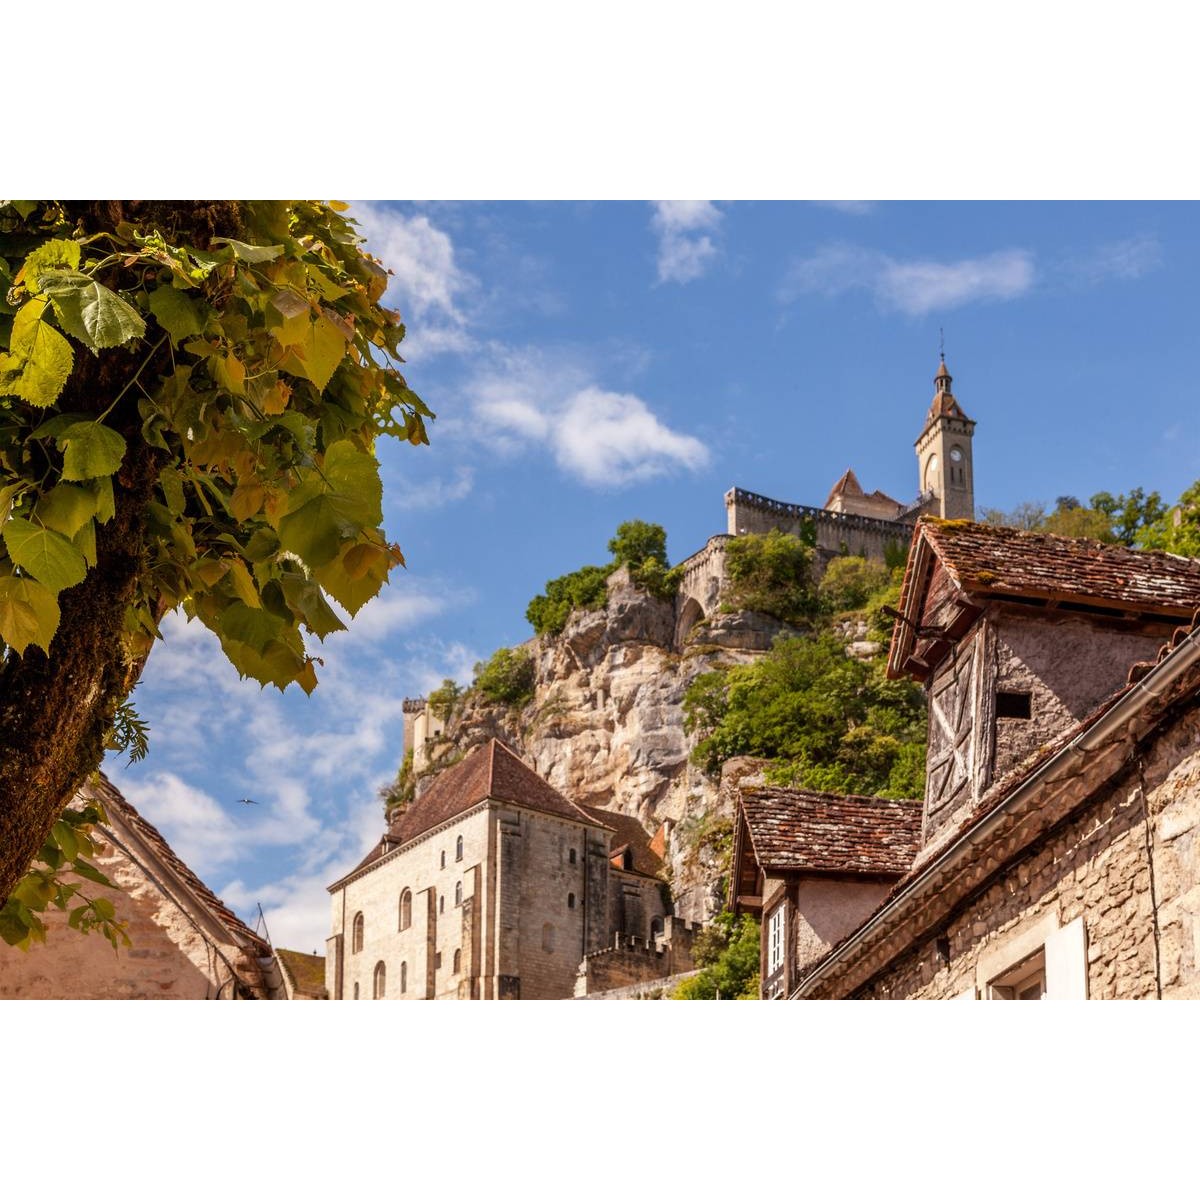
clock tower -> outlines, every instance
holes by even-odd
[[[950,519],[974,520],[972,441],[975,422],[966,416],[951,391],[952,378],[947,369],[943,356],[935,380],[935,393],[924,428],[915,445],[919,466],[919,486],[924,512]]]

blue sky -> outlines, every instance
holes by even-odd
[[[321,685],[310,699],[241,682],[207,631],[173,616],[134,698],[151,727],[151,756],[133,767],[109,759],[108,774],[209,884],[251,922],[261,901],[276,945],[322,950],[329,923],[326,888],[383,831],[377,788],[394,774],[401,756],[401,702],[450,676],[466,681],[476,660],[530,635],[523,609],[548,578],[606,557],[605,544],[619,522],[636,517],[664,524],[673,562],[724,529],[723,492],[736,485],[786,500],[820,504],[837,475],[852,465],[864,486],[907,500],[918,490],[913,446],[931,396],[941,327],[957,399],[975,421],[976,503],[990,507],[1142,486],[1171,500],[1200,475],[1195,282],[1200,276],[1196,205],[1175,203],[539,203],[377,204],[352,206],[373,249],[396,274],[387,299],[407,321],[407,380],[438,414],[428,448],[382,444],[386,527],[409,561],[380,597],[322,647]]]

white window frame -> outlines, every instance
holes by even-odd
[[[1033,986],[1041,974],[1042,1000],[1084,1000],[1088,998],[1088,973],[1086,928],[1082,914],[1064,926],[1060,925],[1057,913],[1049,912],[1018,927],[982,954],[976,965],[975,986],[954,998],[963,999],[1010,999]]]
[[[768,943],[766,972],[768,977],[783,967],[786,957],[786,902],[779,905],[768,917]]]

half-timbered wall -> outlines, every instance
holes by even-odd
[[[930,686],[925,807],[922,841],[926,842],[986,786],[991,749],[990,743],[992,683],[988,653],[989,637],[993,637],[986,622],[981,622],[941,665]]]

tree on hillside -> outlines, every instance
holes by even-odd
[[[986,523],[1073,537],[1087,537],[1106,542],[1132,546],[1142,544],[1143,532],[1161,523],[1166,511],[1157,492],[1145,493],[1142,488],[1115,496],[1108,492],[1095,493],[1085,508],[1075,496],[1065,495],[1057,497],[1054,510],[1048,514],[1041,502],[1023,502],[1010,512],[992,508],[980,509],[979,519]]]
[[[1162,550],[1181,555],[1200,558],[1200,480],[1181,494],[1177,504],[1168,511],[1164,508],[1153,520],[1148,522],[1137,532],[1137,544],[1144,549]]]
[[[126,700],[167,612],[179,607],[212,630],[239,673],[276,686],[315,687],[317,662],[304,648],[302,629],[321,638],[343,627],[329,597],[353,614],[378,591],[402,555],[383,533],[376,437],[385,434],[424,444],[427,411],[396,368],[404,326],[381,303],[387,271],[364,252],[342,205],[312,202],[9,202],[0,207],[0,898],[8,898],[37,855],[41,863],[5,910],[4,937],[37,925],[36,908],[64,901],[54,872],[79,864],[79,842],[59,817],[67,801],[98,766],[115,726],[132,727]]]

